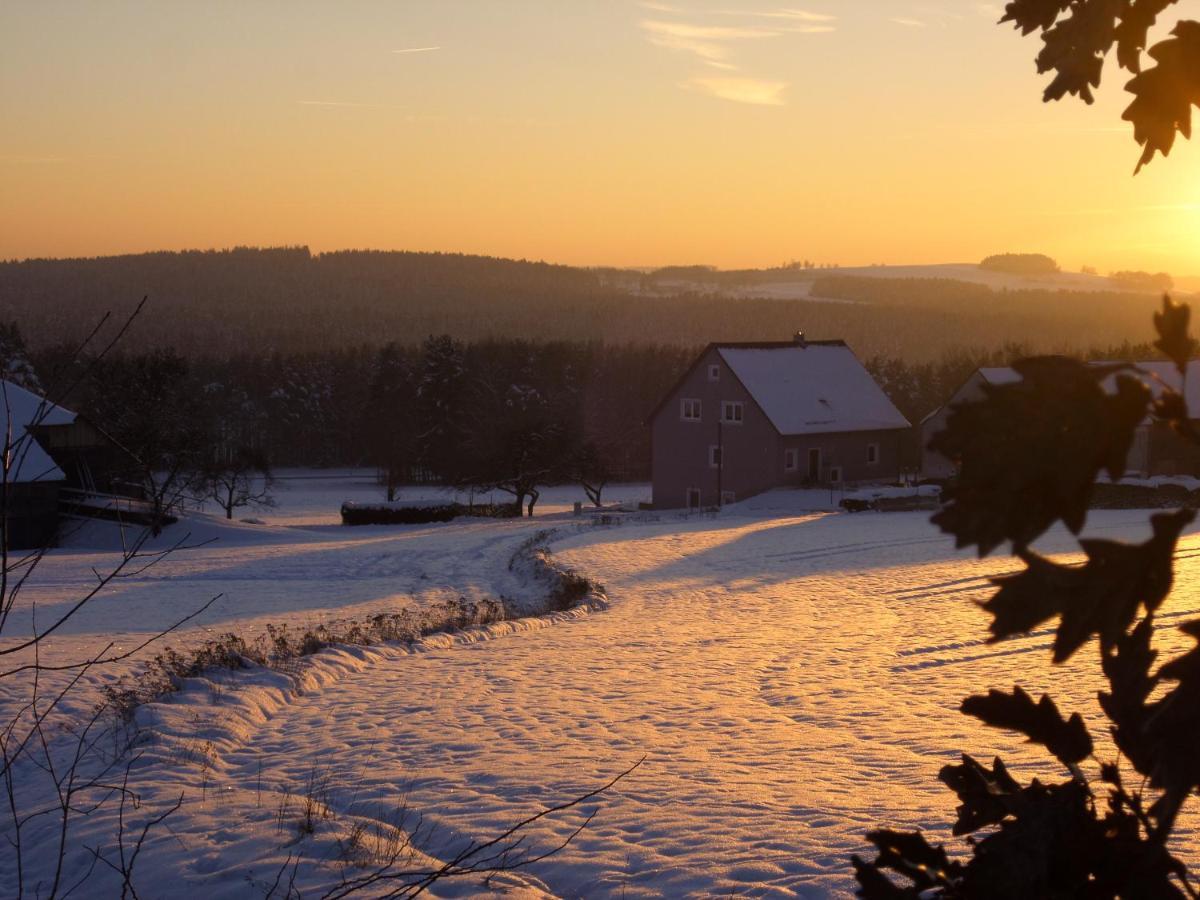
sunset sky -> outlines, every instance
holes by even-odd
[[[0,21],[0,258],[89,255],[164,249],[300,244],[319,250],[361,248],[462,251],[578,264],[647,265],[705,262],[725,267],[771,265],[795,258],[849,264],[971,261],[1001,250],[1050,252],[1066,267],[1142,268],[1200,275],[1200,150],[1186,141],[1133,178],[1138,151],[1121,116],[1126,75],[1111,66],[1095,107],[1072,100],[1043,106],[1033,60],[1040,43],[996,24],[1001,4],[954,0],[783,0],[784,6],[740,0],[390,0],[378,2],[74,2],[5,0]]]

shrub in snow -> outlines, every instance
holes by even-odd
[[[157,700],[181,688],[185,681],[218,669],[235,670],[263,666],[282,670],[300,658],[312,655],[332,645],[372,645],[387,642],[414,642],[432,633],[473,627],[503,620],[507,616],[501,603],[488,599],[476,601],[459,598],[434,604],[415,610],[404,608],[395,613],[380,613],[362,621],[322,623],[304,630],[293,630],[284,625],[267,625],[265,632],[249,642],[235,633],[228,633],[182,653],[168,646],[133,676],[127,676],[104,688],[106,708],[128,721],[142,704]]]
[[[426,500],[372,504],[344,503],[341,509],[342,523],[349,526],[370,525],[405,525],[449,522],[456,518],[467,516],[493,518],[511,518],[520,515],[520,508],[512,504],[477,504],[469,506],[457,502],[445,503],[431,503]]]
[[[1087,559],[1083,566],[1058,564],[1031,550],[1031,544],[1059,520],[1075,535],[1083,529],[1102,469],[1119,481],[1137,427],[1150,414],[1200,445],[1183,396],[1166,388],[1156,401],[1141,379],[1120,373],[1132,365],[1092,366],[1064,358],[1039,358],[1016,363],[1021,381],[985,388],[983,400],[955,408],[931,448],[961,462],[960,478],[946,493],[947,505],[932,518],[961,547],[976,546],[981,557],[1009,541],[1024,570],[992,579],[998,590],[983,606],[992,616],[990,643],[1057,621],[1052,658],[1060,664],[1094,641],[1108,689],[1098,695],[1115,748],[1099,749],[1080,714],[1063,714],[1048,693],[1036,699],[1020,687],[971,696],[962,702],[962,712],[994,727],[1023,734],[1057,761],[1066,773],[1063,781],[1021,783],[999,757],[989,766],[964,753],[961,764],[944,766],[938,778],[959,797],[953,835],[967,837],[968,858],[956,859],[920,834],[881,829],[867,835],[879,852],[874,860],[852,859],[863,898],[968,897],[1198,897],[1200,891],[1183,861],[1172,855],[1170,841],[1178,816],[1200,787],[1200,647],[1157,665],[1156,616],[1171,591],[1177,538],[1196,515],[1187,509],[1151,516],[1152,537],[1138,545],[1091,538],[1079,541]],[[1189,308],[1166,300],[1155,320],[1160,348],[1184,374],[1196,346],[1188,332]],[[1181,625],[1186,634],[1200,642],[1200,618]],[[1115,374],[1117,390],[1106,392],[1101,382]]]

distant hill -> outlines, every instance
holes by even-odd
[[[1107,278],[1069,273],[1023,276],[966,265],[821,268],[794,266],[762,270],[722,271],[699,265],[651,271],[577,268],[546,263],[453,254],[359,251],[314,254],[298,247],[153,253],[105,258],[0,262],[0,320],[15,319],[33,347],[80,340],[106,311],[128,312],[144,294],[150,297],[148,310],[122,345],[126,350],[167,345],[193,356],[263,355],[417,343],[430,334],[448,333],[463,339],[575,340],[696,347],[715,340],[780,340],[802,329],[814,338],[844,337],[861,356],[887,355],[916,361],[934,359],[956,348],[990,349],[1017,342],[1033,350],[1081,349],[1150,339],[1150,313],[1157,301],[1151,294],[1119,293]]]
[[[938,279],[983,285],[995,290],[1030,290],[1100,292],[1119,292],[1125,289],[1107,277],[1093,274],[1062,272],[1031,275],[994,270],[968,263],[924,265],[889,265],[801,269],[784,269],[698,272],[679,271],[684,267],[656,270],[640,278],[641,289],[648,293],[676,293],[689,290],[710,293],[721,292],[736,296],[764,296],[780,299],[820,299],[813,291],[814,282],[831,276],[895,280],[900,279]]]

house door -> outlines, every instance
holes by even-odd
[[[821,474],[821,452],[820,448],[810,448],[808,454],[808,478],[812,481],[819,481]]]
[[[699,509],[701,505],[701,493],[700,489],[690,488],[687,491],[687,509]]]

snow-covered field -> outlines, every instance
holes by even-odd
[[[983,643],[987,618],[972,602],[986,596],[986,578],[1013,568],[1003,556],[980,561],[954,551],[922,513],[808,514],[823,492],[767,495],[712,516],[658,518],[617,527],[577,527],[564,511],[530,522],[455,523],[429,527],[349,529],[320,524],[349,492],[326,478],[287,490],[264,526],[197,521],[229,541],[171,560],[147,578],[124,584],[78,626],[77,640],[129,639],[184,604],[220,590],[233,599],[201,627],[225,631],[289,617],[342,616],[449,592],[491,594],[522,589],[506,566],[514,548],[536,528],[558,524],[557,559],[606,583],[612,608],[531,627],[431,640],[418,653],[392,649],[330,651],[318,658],[304,693],[290,697],[270,673],[239,673],[193,686],[174,700],[145,710],[144,721],[164,734],[134,774],[149,811],[184,793],[185,803],[138,862],[141,896],[261,897],[288,859],[305,856],[304,878],[333,882],[353,823],[377,822],[402,805],[422,851],[442,859],[468,839],[488,839],[531,812],[589,791],[645,757],[640,768],[584,810],[598,816],[564,851],[493,889],[561,896],[850,896],[848,855],[863,850],[863,831],[879,825],[922,825],[944,835],[956,801],[934,778],[960,752],[1011,757],[1023,774],[1061,775],[1015,737],[985,729],[955,711],[962,697],[990,686],[1052,690],[1063,707],[1095,715],[1095,665],[1087,651],[1062,670],[1051,670],[1046,631],[994,646]],[[43,575],[39,607],[66,598],[103,554],[78,549],[56,552]],[[1181,541],[1180,582],[1164,623],[1200,613],[1199,533]],[[1094,512],[1090,529],[1099,536],[1144,537],[1146,512]],[[291,824],[314,777],[331,814],[306,837]],[[529,833],[534,848],[549,846],[581,821],[575,813],[540,822]],[[1184,857],[1200,857],[1200,837],[1190,821],[1181,836]],[[1042,549],[1059,552],[1073,545],[1058,533]],[[11,883],[11,865],[0,855],[0,884]]]

